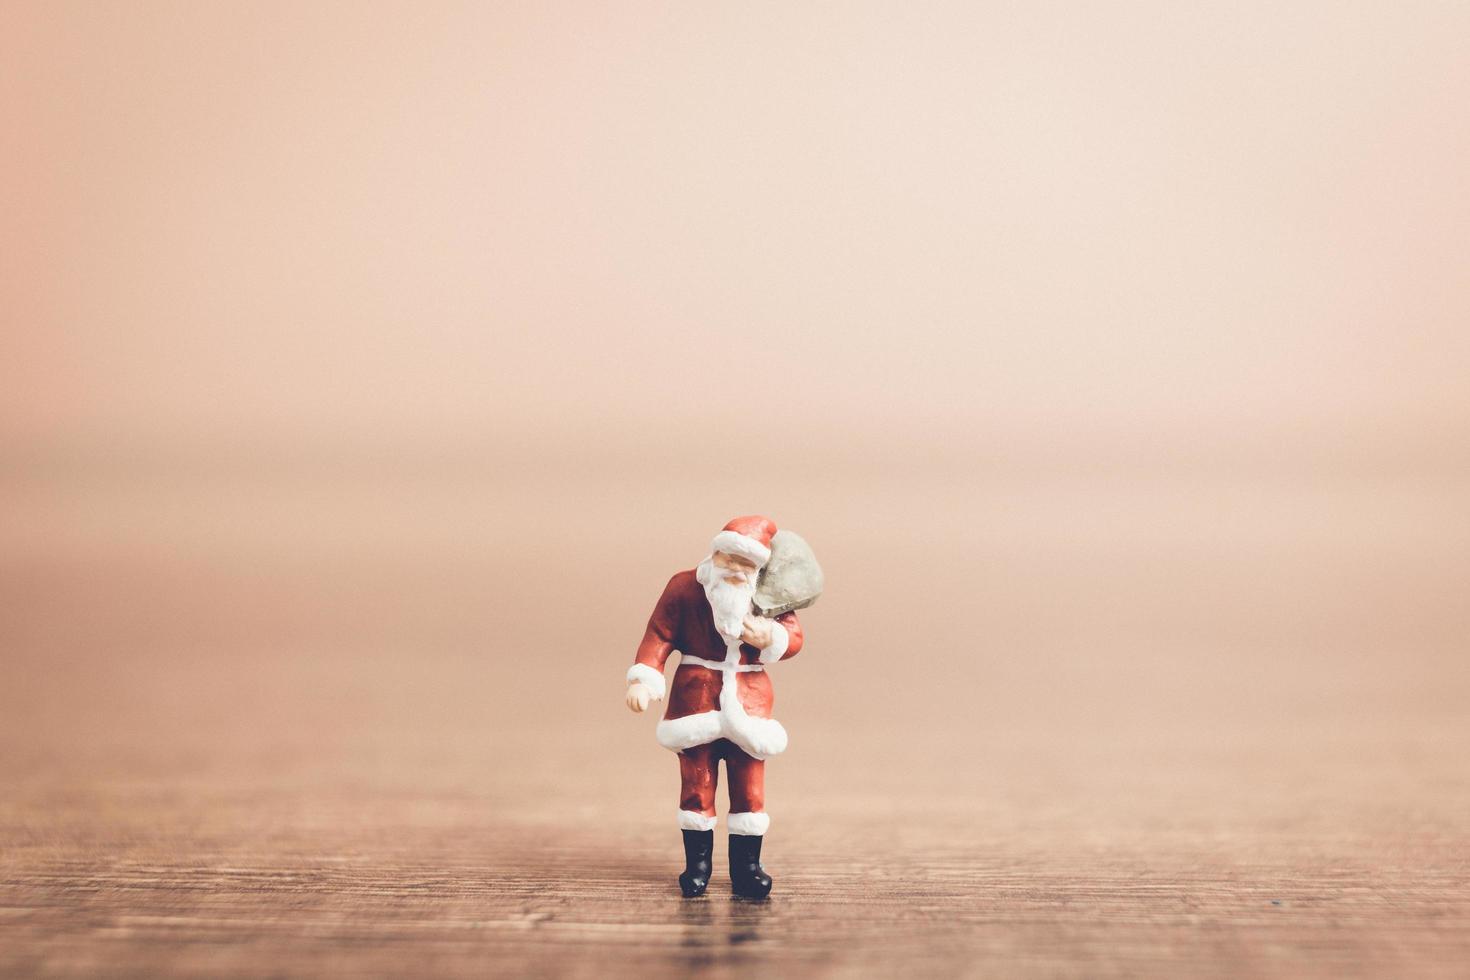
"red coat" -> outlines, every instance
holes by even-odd
[[[784,728],[771,716],[774,694],[765,666],[795,656],[802,648],[803,634],[794,611],[776,616],[771,645],[763,650],[738,641],[727,641],[716,629],[709,603],[693,569],[677,573],[670,579],[653,612],[628,677],[646,683],[658,696],[664,693],[663,670],[669,655],[676,650],[684,654],[669,692],[666,712],[655,733],[660,744],[674,751],[726,738],[757,759],[769,758],[784,750],[788,740]]]

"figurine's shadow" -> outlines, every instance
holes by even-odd
[[[775,914],[775,910],[778,906],[770,897],[757,899],[734,896],[728,896],[728,945],[732,947],[760,941],[763,937],[762,932],[762,925]]]
[[[680,944],[681,965],[691,972],[732,962],[732,955],[765,939],[761,924],[773,912],[770,899],[754,900],[731,895],[726,882],[712,881],[708,892],[703,896],[692,899],[674,898],[678,905],[677,920],[685,929]]]
[[[701,943],[719,945],[744,943],[756,939],[761,922],[772,915],[779,902],[776,898],[754,899],[732,895],[727,871],[718,866],[704,896],[686,899],[680,892],[678,877],[683,868],[682,855],[652,856],[633,848],[620,853],[599,849],[578,854],[568,863],[566,853],[558,853],[556,864],[560,865],[558,877],[567,885],[591,881],[614,881],[638,886],[644,901],[666,899],[682,923],[702,928],[712,926],[718,909],[720,922],[729,927],[728,932],[719,928],[710,929]]]

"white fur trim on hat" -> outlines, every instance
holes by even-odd
[[[753,836],[762,836],[767,832],[770,821],[769,815],[764,812],[743,812],[727,814],[727,828],[730,834]]]
[[[789,634],[784,625],[778,622],[772,621],[771,636],[771,644],[760,651],[758,659],[762,663],[766,664],[778,662],[786,654],[789,644]]]
[[[734,531],[723,530],[712,539],[711,550],[744,557],[763,567],[771,557],[770,549],[755,539]]]
[[[642,683],[650,689],[653,700],[658,701],[662,700],[666,692],[666,682],[662,673],[647,665],[640,662],[632,664],[626,675],[626,681],[630,683],[637,681]]]
[[[678,822],[681,830],[703,831],[711,831],[715,828],[717,821],[717,816],[708,816],[692,811],[680,810],[678,816]]]

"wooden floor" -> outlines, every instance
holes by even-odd
[[[0,828],[0,976],[738,976],[1465,976],[1470,962],[1470,783],[1466,732],[1371,696],[1379,714],[1275,717],[1218,712],[1207,727],[1178,712],[1100,725],[1094,715],[1018,729],[907,712],[907,735],[814,709],[816,686],[791,695],[789,754],[770,764],[767,863],[777,887],[764,904],[732,899],[723,870],[723,829],[709,895],[687,902],[676,894],[675,760],[652,743],[651,721],[621,709],[615,676],[566,681],[570,708],[546,698],[558,675],[548,666],[516,706],[472,658],[395,668],[393,658],[217,658],[15,663],[6,699]]]

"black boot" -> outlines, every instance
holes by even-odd
[[[684,897],[696,897],[704,894],[710,878],[712,867],[711,861],[713,846],[713,831],[682,830],[686,863],[685,871],[679,876],[679,884]]]
[[[763,836],[733,834],[729,836],[729,869],[733,893],[748,898],[766,898],[772,887],[772,880],[759,863]]]

